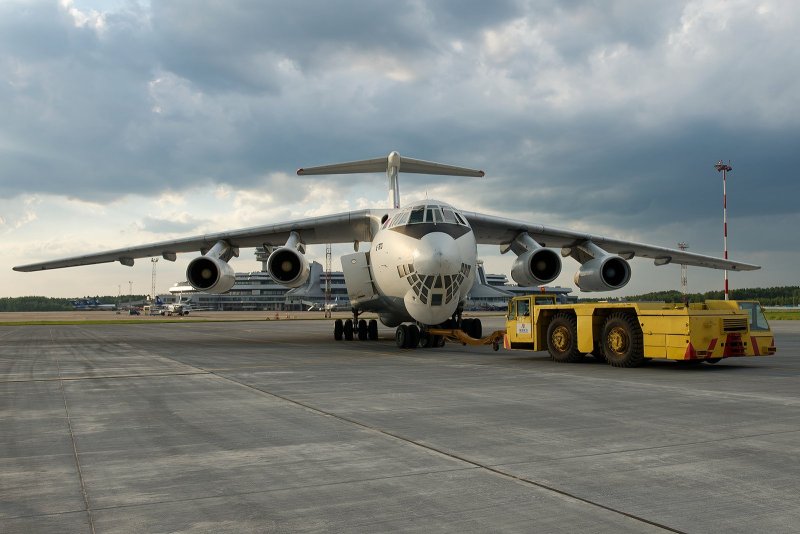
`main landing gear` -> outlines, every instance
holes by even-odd
[[[357,337],[360,341],[369,340],[378,340],[378,329],[377,320],[373,319],[367,321],[363,319],[358,319],[360,311],[353,309],[353,319],[344,320],[340,319],[335,320],[334,325],[334,339],[338,341],[344,339],[350,341]]]

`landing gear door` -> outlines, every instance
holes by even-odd
[[[351,304],[355,309],[359,304],[378,298],[372,278],[369,262],[369,252],[359,252],[341,256],[342,268],[349,297]]]

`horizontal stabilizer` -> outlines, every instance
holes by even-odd
[[[482,177],[485,175],[484,171],[461,167],[414,159],[403,157],[400,168],[403,172],[410,173],[440,175],[464,176],[477,177]]]
[[[482,177],[486,174],[480,170],[403,157],[396,152],[392,152],[388,157],[369,159],[298,169],[296,175],[319,175],[388,172],[393,168],[403,172],[421,174]]]
[[[394,150],[387,157],[347,162],[307,168],[301,168],[297,170],[297,175],[322,175],[385,172],[389,180],[390,204],[391,208],[399,208],[400,204],[398,175],[400,171],[419,174],[477,177],[483,177],[485,173],[479,170],[402,157]]]
[[[362,173],[385,172],[387,168],[387,157],[348,162],[347,163],[333,164],[307,168],[302,168],[297,170],[297,175],[318,175],[341,174]]]

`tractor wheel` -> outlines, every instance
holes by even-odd
[[[577,321],[574,315],[567,313],[559,313],[554,316],[547,330],[547,347],[551,357],[555,361],[561,363],[566,363],[577,362],[583,359],[584,353],[578,352]]]
[[[641,328],[636,317],[630,313],[616,312],[608,316],[603,328],[602,341],[604,353],[607,361],[610,365],[617,367],[638,367],[645,361],[643,350],[643,337]]]

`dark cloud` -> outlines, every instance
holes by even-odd
[[[64,9],[49,1],[0,3],[0,63],[5,81],[0,87],[0,195],[7,198],[30,192],[62,194],[89,200],[107,200],[128,194],[155,195],[162,190],[226,183],[236,187],[263,186],[265,174],[291,173],[299,166],[378,156],[395,149],[406,155],[485,168],[487,179],[454,183],[488,209],[557,217],[568,211],[606,226],[655,230],[663,219],[706,223],[719,211],[720,181],[712,167],[716,159],[732,159],[731,198],[741,216],[792,214],[799,191],[791,162],[798,143],[796,59],[793,29],[774,15],[677,3],[508,1],[376,2],[153,1],[146,7],[132,2],[104,16],[102,28],[77,24]],[[411,175],[402,182],[412,188],[427,187],[433,179]]]

